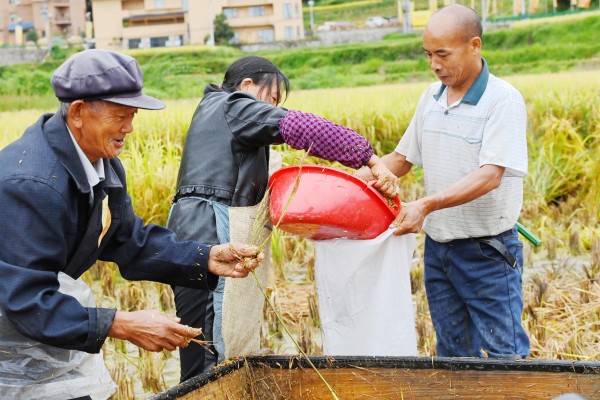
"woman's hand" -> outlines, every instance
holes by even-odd
[[[385,197],[392,198],[396,197],[400,192],[398,182],[398,178],[390,171],[380,159],[371,166],[370,166],[373,177],[376,181],[373,186],[382,193]]]

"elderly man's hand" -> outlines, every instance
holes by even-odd
[[[236,278],[242,278],[247,276],[251,270],[255,269],[260,264],[264,258],[264,254],[258,251],[256,246],[241,244],[226,243],[226,244],[211,246],[208,263],[208,268],[210,272],[217,275]]]
[[[186,347],[192,340],[202,333],[201,329],[193,328],[179,323],[180,319],[176,317],[166,315],[157,311],[145,310],[129,312],[117,311],[112,325],[109,331],[108,336],[128,341],[144,349],[157,352],[166,349],[172,351],[179,347]]]

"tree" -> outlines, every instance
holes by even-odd
[[[36,46],[37,48],[38,44],[39,37],[36,30],[34,29],[30,29],[26,31],[25,38],[26,42],[30,42],[29,41],[33,42]]]
[[[213,23],[214,31],[214,36],[215,44],[220,45],[224,45],[228,44],[235,35],[233,28],[226,22],[226,16],[222,13],[215,16]]]
[[[86,0],[86,15],[89,11],[89,20],[92,21],[93,21],[92,14],[92,0]]]

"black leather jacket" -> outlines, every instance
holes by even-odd
[[[186,137],[178,179],[175,201],[188,196],[196,196],[208,198],[232,206],[253,206],[260,202],[266,192],[268,180],[269,145],[283,143],[283,139],[279,131],[279,122],[287,114],[287,110],[256,99],[251,94],[244,92],[225,93],[210,85],[205,88],[205,94],[195,112]]]

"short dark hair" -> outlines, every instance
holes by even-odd
[[[289,91],[290,83],[288,77],[273,64],[265,58],[254,56],[247,56],[237,60],[230,65],[225,74],[224,79],[221,85],[221,90],[231,93],[236,91],[244,79],[249,78],[258,86],[263,90],[265,88],[271,88],[275,83],[277,88],[277,95],[276,104],[282,103],[285,99]]]

